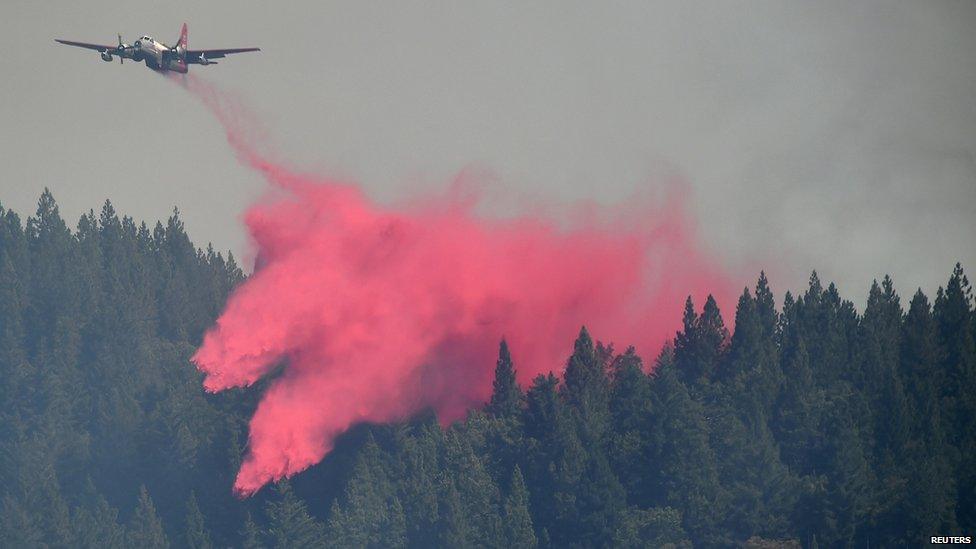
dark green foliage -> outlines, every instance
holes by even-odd
[[[402,508],[384,466],[381,451],[371,435],[358,457],[352,476],[347,485],[342,503],[334,502],[328,526],[328,538],[330,542],[343,547],[402,547],[406,543],[405,520]]]
[[[557,378],[551,373],[547,376],[538,376],[527,394],[526,427],[528,459],[524,470],[530,493],[530,503],[536,527],[547,532],[547,536],[554,545],[564,545],[579,523],[575,501],[577,484],[586,464],[587,454],[576,430],[572,411],[560,395]]]
[[[279,481],[276,487],[276,499],[266,504],[265,512],[268,522],[268,535],[269,545],[276,549],[295,549],[322,546],[325,542],[325,530],[322,524],[312,517],[308,512],[306,504],[295,495],[288,481]]]
[[[532,520],[528,504],[528,494],[521,471],[517,465],[513,473],[509,492],[505,498],[503,520],[505,535],[504,542],[507,547],[527,549],[536,547],[537,541],[533,529]]]
[[[395,435],[395,451],[398,457],[396,465],[396,477],[400,479],[399,493],[406,520],[407,535],[411,546],[430,546],[437,541],[437,528],[443,511],[439,491],[444,445],[443,433],[435,423],[426,422],[409,430],[400,428]]]
[[[523,396],[520,388],[516,382],[516,373],[506,340],[502,340],[499,347],[499,354],[494,377],[492,397],[487,407],[487,412],[497,417],[513,417],[520,413]]]
[[[757,297],[753,298],[746,288],[739,300],[736,311],[735,331],[731,338],[727,359],[717,375],[728,387],[725,391],[737,400],[731,403],[740,418],[755,426],[757,421],[768,416],[772,409],[784,381],[779,359],[779,351],[775,341],[775,312],[772,308],[772,298],[766,279],[762,276],[756,286]]]
[[[95,493],[94,486],[89,484],[90,493],[85,505],[74,508],[72,519],[73,541],[74,546],[94,549],[101,548],[120,548],[125,547],[125,530],[118,522],[118,511],[111,508],[102,496]]]
[[[120,218],[108,201],[98,215],[91,211],[80,218],[74,235],[68,230],[49,191],[42,194],[36,214],[22,227],[19,216],[0,207],[0,400],[0,493],[14,497],[21,509],[40,520],[43,543],[58,546],[116,547],[125,545],[119,523],[129,523],[138,506],[134,498],[142,484],[150,489],[167,538],[184,543],[185,503],[195,485],[202,511],[234,502],[227,490],[230,472],[215,474],[226,466],[217,448],[232,436],[231,421],[240,422],[243,411],[233,398],[206,398],[200,389],[200,377],[187,361],[204,328],[217,314],[231,289],[243,278],[239,268],[219,254],[183,248],[186,256],[179,261],[166,248],[167,239],[189,241],[176,217],[169,233],[163,230],[154,235],[127,217]],[[185,339],[164,336],[160,320],[167,301],[178,302],[201,321]],[[193,295],[167,293],[165,281],[176,278],[192,280]],[[221,537],[234,537],[235,525],[220,525]],[[217,512],[214,516],[240,515],[233,504],[230,511]]]
[[[454,483],[447,479],[442,479],[439,487],[440,519],[437,525],[437,545],[443,547],[456,547],[461,548],[474,547],[475,534],[468,522],[468,518],[464,513],[462,508],[461,497]]]
[[[907,463],[909,468],[906,491],[914,497],[913,504],[904,503],[898,506],[902,509],[909,540],[931,531],[954,531],[956,523],[956,477],[953,470],[954,448],[946,438],[942,392],[946,377],[940,367],[941,349],[938,341],[937,328],[928,300],[919,289],[912,300],[902,330],[900,364],[914,413],[912,438],[908,447]]]
[[[263,544],[264,534],[253,520],[252,516],[248,513],[245,520],[244,525],[240,533],[241,545],[241,549],[262,549],[266,546]]]
[[[652,505],[652,475],[647,463],[651,430],[652,408],[651,379],[643,372],[641,360],[632,347],[613,362],[610,407],[612,431],[608,443],[608,455],[613,469],[625,489],[629,503],[644,506]]]
[[[716,302],[709,294],[701,315],[696,314],[691,297],[687,298],[683,318],[683,330],[677,334],[675,341],[675,362],[683,382],[693,384],[693,388],[712,380],[716,373],[721,356],[729,337]]]
[[[6,496],[0,504],[0,541],[0,545],[7,547],[41,547],[44,541],[44,532],[40,522],[40,517],[32,514],[19,503],[10,496]]]
[[[184,540],[186,547],[194,549],[209,549],[213,547],[209,533],[204,524],[204,518],[200,510],[194,493],[192,491],[186,506],[185,533]]]
[[[461,432],[453,430],[447,433],[444,465],[451,478],[450,480],[458,495],[457,504],[453,509],[462,515],[469,530],[466,536],[467,544],[478,546],[486,546],[501,538],[500,491],[496,483],[490,476],[482,460],[474,451],[469,440]]]
[[[676,367],[661,360],[654,376],[654,409],[660,411],[654,415],[651,433],[649,464],[653,472],[653,503],[657,506],[666,506],[681,510],[683,527],[695,543],[721,543],[725,536],[719,526],[727,504],[727,494],[719,482],[717,458],[709,443],[708,421],[703,405],[692,398],[688,390],[677,376]]]
[[[772,298],[765,276],[761,276],[756,287],[756,299],[745,289],[736,308],[736,329],[717,376],[720,382],[711,386],[706,394],[706,413],[709,418],[711,446],[722,459],[717,462],[721,484],[726,487],[729,500],[728,514],[723,522],[736,539],[744,539],[752,535],[775,538],[785,535],[789,529],[790,512],[796,500],[795,478],[782,462],[780,449],[767,421],[783,388],[784,379],[775,338],[775,312],[772,308]],[[804,383],[802,378],[791,380],[791,390],[797,390],[796,382]]]
[[[613,349],[595,344],[584,326],[574,344],[574,351],[567,361],[561,393],[568,405],[570,412],[576,420],[577,434],[581,442],[592,447],[602,445],[609,428],[609,384],[606,371],[608,363],[613,357]]]
[[[958,450],[959,459],[956,463],[958,499],[956,509],[957,518],[961,524],[971,524],[976,521],[976,467],[972,467],[972,456],[976,455],[976,335],[974,331],[974,317],[971,286],[961,266],[957,264],[945,288],[939,288],[934,308],[934,313],[943,355],[941,363],[946,379],[944,397],[948,403],[943,417],[949,441]]]
[[[619,355],[581,328],[562,371],[538,376],[523,394],[507,342],[500,342],[491,401],[445,431],[429,413],[391,425],[359,426],[341,440],[321,465],[241,502],[230,491],[246,446],[247,423],[261,388],[206,395],[189,358],[243,274],[232,256],[194,247],[177,212],[153,228],[118,214],[110,202],[82,216],[73,233],[62,219],[51,192],[44,191],[35,215],[26,219],[0,208],[0,547],[321,547],[718,547],[916,546],[932,535],[970,534],[976,520],[976,319],[969,281],[958,265],[932,303],[918,290],[905,309],[890,277],[872,285],[863,314],[815,274],[801,295],[786,294],[779,312],[765,275],[738,297],[731,334],[714,298],[697,311],[689,298],[680,330],[648,369],[632,347]]]
[[[134,547],[143,547],[157,549],[169,547],[169,542],[164,531],[163,526],[158,516],[154,505],[146,489],[141,487],[137,506],[130,520],[127,530],[127,545]]]
[[[636,547],[652,549],[666,547],[678,549],[691,548],[692,544],[682,526],[681,514],[676,510],[668,507],[647,509],[631,508],[627,510],[615,533],[612,546],[617,547]]]

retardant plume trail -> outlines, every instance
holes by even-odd
[[[684,298],[691,293],[701,300],[708,291],[728,295],[728,278],[696,247],[693,232],[676,199],[661,206],[601,212],[568,228],[538,215],[502,220],[475,215],[472,202],[450,193],[398,207],[380,207],[353,186],[297,173],[262,157],[249,145],[242,119],[220,93],[195,79],[184,84],[216,114],[241,159],[262,172],[278,192],[250,208],[244,219],[257,248],[260,266],[234,293],[192,360],[206,375],[204,384],[208,392],[252,384],[284,360],[286,367],[263,397],[250,423],[249,450],[234,485],[241,495],[250,495],[268,482],[293,474],[321,460],[332,449],[335,438],[358,422],[394,422],[431,406],[446,423],[489,398],[497,343],[504,335],[513,350],[522,384],[540,373],[562,369],[573,339],[584,322],[596,335],[652,353],[678,328]]]

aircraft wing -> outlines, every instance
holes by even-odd
[[[71,41],[59,39],[55,39],[56,42],[67,45],[89,49],[101,52],[117,49],[115,45],[103,45],[88,43]]]
[[[208,59],[213,59],[222,58],[227,55],[240,53],[260,51],[260,48],[252,47],[247,48],[216,49],[196,50],[187,50],[185,56],[187,63],[200,63],[199,59],[204,56]]]

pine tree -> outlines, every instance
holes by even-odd
[[[646,458],[650,425],[652,395],[650,379],[643,372],[641,359],[631,346],[624,354],[617,357],[612,365],[613,377],[611,390],[610,407],[612,431],[608,453],[614,471],[626,490],[628,502],[648,507],[651,503],[651,490]]]
[[[856,381],[857,388],[869,396],[878,420],[874,429],[878,458],[883,460],[885,453],[892,455],[902,453],[909,435],[909,417],[911,413],[903,387],[899,357],[903,313],[898,295],[894,291],[891,279],[885,276],[882,290],[875,281],[870,291],[868,302],[861,323],[859,346],[861,357],[860,379]]]
[[[443,478],[439,487],[439,505],[442,510],[439,518],[438,529],[438,545],[445,547],[474,547],[475,534],[472,530],[462,507],[461,498],[456,487],[451,479]]]
[[[184,535],[185,539],[186,547],[197,549],[209,549],[213,547],[209,533],[204,524],[204,517],[198,506],[196,499],[195,494],[191,491],[186,507],[185,531]]]
[[[390,502],[389,509],[387,514],[388,518],[384,526],[384,529],[382,542],[384,546],[393,548],[406,547],[408,543],[406,521],[406,517],[402,506],[398,497],[394,496]]]
[[[26,305],[26,293],[20,281],[21,274],[17,273],[12,258],[6,253],[0,260],[0,398],[10,410],[22,410],[31,405],[32,379],[36,374],[24,348],[25,333],[22,315]]]
[[[325,542],[325,528],[308,513],[305,503],[296,497],[286,479],[278,482],[276,486],[277,500],[266,503],[265,513],[269,521],[268,536],[274,549],[295,549],[320,546]]]
[[[72,517],[73,546],[91,549],[120,549],[125,547],[125,530],[118,522],[118,513],[116,509],[112,508],[102,496],[95,491],[89,480],[90,492],[85,505],[77,507],[73,510]]]
[[[486,546],[501,537],[500,495],[499,490],[489,474],[482,460],[474,451],[469,441],[453,430],[446,435],[445,469],[452,475],[459,500],[459,510],[465,517],[470,533],[469,541],[478,546]]]
[[[59,484],[52,478],[41,482],[37,491],[43,512],[43,525],[46,543],[51,546],[71,546],[74,542],[69,508],[62,495]]]
[[[523,397],[522,392],[516,381],[516,371],[513,364],[507,343],[503,338],[500,344],[493,385],[493,392],[486,410],[492,415],[498,417],[514,417],[520,413]]]
[[[248,513],[241,532],[240,531],[241,545],[242,549],[264,549],[265,546],[263,542],[264,534],[254,521],[250,513]]]
[[[853,356],[857,347],[856,340],[858,329],[857,313],[851,301],[842,300],[835,285],[831,283],[825,291],[822,286],[815,270],[811,276],[808,290],[801,299],[797,300],[794,311],[797,328],[805,341],[809,355],[815,382],[822,387],[826,388],[840,381],[851,381],[856,370],[850,367],[855,361]]]
[[[858,541],[859,526],[864,525],[875,496],[872,490],[873,474],[868,459],[869,449],[865,447],[865,438],[859,433],[855,409],[845,396],[834,399],[829,405],[829,411],[824,427],[827,440],[827,504],[836,518],[834,522],[822,532],[821,540],[836,544],[853,544]]]
[[[71,234],[60,215],[58,207],[51,192],[46,188],[39,200],[35,216],[27,219],[26,235],[31,257],[31,272],[29,277],[31,302],[27,317],[28,323],[29,345],[34,348],[52,345],[51,336],[57,332],[57,323],[64,322],[76,313],[80,293],[76,291],[78,273],[68,267],[73,258]]]
[[[5,496],[0,504],[0,546],[7,547],[43,547],[43,530],[37,519],[17,501],[9,496]]]
[[[157,515],[155,507],[145,487],[141,486],[138,504],[130,520],[127,531],[127,543],[133,547],[158,548],[168,548],[169,544],[161,521]]]
[[[731,337],[728,356],[718,373],[718,377],[723,381],[727,388],[726,394],[731,398],[739,412],[739,417],[753,427],[758,427],[757,421],[768,416],[780,392],[783,381],[782,372],[779,366],[775,335],[775,316],[770,318],[769,302],[773,299],[763,276],[757,284],[757,292],[762,292],[762,303],[745,289],[739,300],[736,312],[735,332]]]
[[[877,486],[870,487],[874,493],[871,513],[877,526],[870,532],[871,539],[888,544],[907,543],[899,537],[905,520],[901,515],[902,502],[911,496],[906,491],[909,470],[907,460],[895,456],[905,456],[912,432],[910,402],[904,391],[899,356],[903,312],[889,276],[885,276],[881,286],[875,281],[870,289],[867,306],[859,325],[857,359],[859,367],[852,377],[854,387],[868,403],[873,420],[863,422],[863,435],[873,435],[867,445]]]
[[[717,460],[720,481],[728,496],[728,509],[722,529],[730,532],[733,538],[740,542],[755,536],[767,538],[784,538],[789,536],[792,511],[796,501],[796,480],[780,459],[779,448],[762,418],[749,426],[737,417],[733,409],[713,406],[708,411],[709,418],[711,447],[721,458]]]
[[[675,361],[682,380],[691,388],[704,387],[703,382],[712,381],[729,337],[716,302],[709,294],[700,316],[695,313],[693,303],[689,296],[686,301],[683,319],[683,330],[675,336]]]
[[[806,344],[797,324],[790,321],[784,328],[784,341],[781,356],[782,369],[784,373],[784,387],[776,407],[771,427],[780,445],[783,462],[799,475],[814,473],[817,464],[822,458],[822,441],[818,434],[820,427],[820,417],[824,407],[824,392],[815,383]]]
[[[407,540],[410,546],[431,546],[438,543],[438,531],[437,525],[443,513],[438,487],[442,473],[442,457],[444,450],[444,433],[431,417],[423,423],[398,429],[396,433],[396,454],[399,458],[395,464],[394,476],[399,479],[399,496],[405,518]]]
[[[669,507],[644,509],[633,507],[627,509],[615,533],[612,547],[630,547],[650,549],[664,547],[679,549],[690,549],[692,544],[682,526],[682,520],[681,513],[677,510]]]
[[[401,529],[404,518],[402,508],[397,512],[398,502],[394,504],[395,495],[393,487],[383,466],[381,451],[371,433],[366,443],[359,453],[352,476],[347,484],[341,504],[337,501],[333,504],[328,525],[328,538],[338,546],[391,547],[403,544],[405,534]]]
[[[105,523],[102,519],[85,508],[77,508],[72,517],[73,542],[75,547],[92,549],[111,548],[125,548],[125,531],[116,524]]]
[[[576,503],[580,478],[584,473],[588,458],[587,449],[580,439],[578,423],[573,412],[560,396],[557,379],[551,373],[547,376],[538,375],[527,394],[527,405],[525,419],[527,442],[527,467],[524,471],[529,489],[533,521],[540,532],[540,545],[546,536],[550,538],[548,542],[554,545],[565,545],[571,542],[579,529],[579,518]]]
[[[778,322],[778,315],[775,309],[775,299],[768,282],[765,272],[761,272],[755,288],[756,311],[759,318],[759,323],[764,335],[770,337],[775,335]]]
[[[572,541],[587,546],[608,546],[612,543],[614,534],[624,516],[626,508],[626,492],[611,469],[609,463],[602,453],[591,452],[586,469],[580,478],[578,487],[574,495],[578,518],[577,532]]]
[[[945,383],[945,374],[940,366],[941,356],[936,324],[927,297],[919,289],[911,301],[903,326],[900,353],[900,366],[905,381],[906,393],[912,396],[914,415],[913,436],[922,443],[911,446],[906,457],[906,467],[910,473],[906,491],[912,498],[904,502],[905,539],[918,539],[930,531],[954,531],[956,527],[955,499],[956,483],[951,457],[954,452],[946,438],[941,394]]]
[[[533,529],[532,520],[528,505],[529,497],[520,468],[516,465],[512,475],[511,485],[508,494],[505,499],[504,506],[505,546],[524,549],[537,547],[537,541]]]
[[[728,364],[717,373],[717,377],[727,383],[746,378],[752,370],[758,366],[761,359],[758,355],[761,342],[764,335],[756,309],[756,303],[748,289],[745,288],[739,298],[736,309],[735,330],[731,337]]]
[[[574,351],[567,361],[562,392],[569,407],[575,415],[575,422],[579,429],[578,435],[582,443],[593,449],[603,446],[610,425],[609,406],[609,385],[606,373],[608,356],[612,356],[612,350],[599,345],[595,345],[586,328],[582,327],[579,335],[574,344]]]
[[[677,376],[677,368],[660,359],[653,378],[652,389],[654,395],[651,448],[649,460],[653,467],[655,500],[659,506],[673,507],[682,511],[682,524],[695,544],[711,545],[729,543],[719,528],[720,519],[727,513],[726,496],[719,482],[716,458],[709,444],[709,432],[703,406],[691,398],[688,390]]]
[[[942,394],[947,399],[944,417],[950,435],[948,439],[960,456],[976,456],[976,335],[973,331],[974,315],[972,308],[972,290],[960,264],[957,263],[945,289],[940,288],[935,303],[934,311],[942,348],[944,352],[942,366],[946,374],[946,382]],[[956,465],[958,497],[956,508],[957,519],[962,527],[976,525],[976,472],[967,459],[963,458]]]
[[[125,546],[125,529],[119,523],[117,510],[111,507],[95,487],[91,477],[86,477],[79,488],[73,499],[75,504],[71,510],[71,518],[72,544],[77,547],[94,548],[98,547],[117,548]]]
[[[557,418],[562,412],[562,404],[559,399],[557,389],[559,381],[551,371],[548,375],[538,375],[534,380],[527,394],[527,406],[525,412],[525,428],[528,436],[540,441],[550,441],[554,435],[553,431],[557,422]]]

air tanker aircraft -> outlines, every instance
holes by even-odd
[[[184,22],[177,45],[171,47],[147,35],[140,38],[130,45],[123,43],[121,35],[118,36],[118,46],[113,46],[87,43],[56,39],[58,43],[94,50],[100,52],[102,60],[109,62],[113,60],[113,55],[118,57],[121,64],[126,58],[138,62],[143,60],[148,68],[161,72],[172,71],[180,73],[187,73],[189,64],[209,65],[218,63],[214,60],[230,54],[259,51],[256,47],[225,49],[187,50],[187,26]]]

